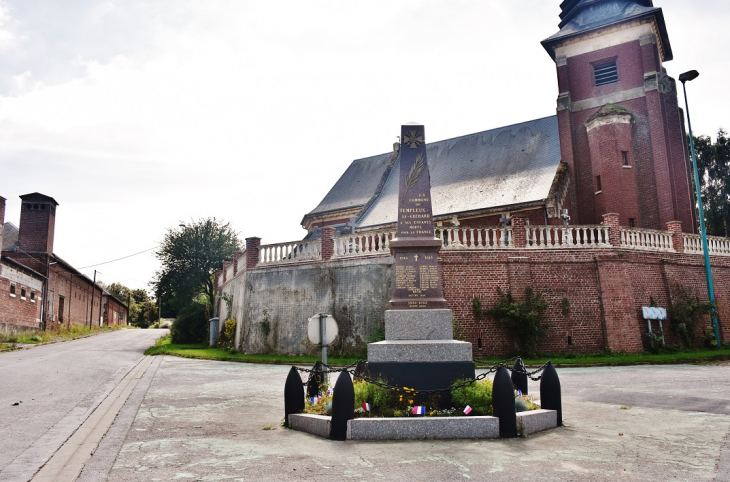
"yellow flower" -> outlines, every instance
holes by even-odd
[[[413,404],[413,400],[411,400],[413,399],[409,400],[409,404]]]

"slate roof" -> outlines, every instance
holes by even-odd
[[[1,250],[4,251],[10,250],[14,247],[18,240],[19,232],[18,228],[11,222],[5,222],[3,226],[2,225],[3,230],[2,245]]]
[[[338,210],[364,206],[376,192],[383,175],[387,170],[392,153],[387,153],[353,161],[345,172],[316,208],[310,212],[307,216],[325,213]]]
[[[560,152],[557,115],[518,124],[427,144],[427,156],[430,174],[433,215],[438,216],[466,213],[504,206],[515,206],[542,202],[547,198],[561,158]],[[395,163],[382,190],[372,204],[357,217],[358,228],[370,228],[397,223],[399,159]]]
[[[559,25],[560,31],[541,42],[550,55],[554,58],[554,50],[549,46],[556,42],[593,30],[626,21],[648,16],[655,16],[659,25],[661,40],[664,51],[665,61],[672,60],[672,53],[661,8],[654,7],[652,0],[565,0],[561,5],[562,11],[560,15],[561,21]]]

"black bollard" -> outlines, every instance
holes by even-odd
[[[339,440],[344,441],[347,437],[347,421],[354,419],[354,408],[355,396],[353,384],[348,371],[342,371],[339,376],[335,385],[332,406],[332,411],[330,437],[331,440]]]
[[[512,383],[516,389],[521,391],[523,395],[528,395],[528,378],[526,372],[526,368],[521,358],[518,357],[514,364],[513,369],[511,376]]]
[[[515,399],[513,386],[507,367],[501,366],[496,372],[493,385],[493,396],[494,416],[499,418],[499,425],[500,437],[505,438],[517,437]]]
[[[285,405],[285,426],[291,428],[291,425],[289,419],[289,415],[303,412],[305,406],[303,385],[299,373],[294,366],[292,367],[287,377],[284,389]]]
[[[549,361],[542,375],[540,386],[541,409],[557,410],[557,426],[562,426],[562,415],[561,392],[561,388],[559,378],[556,370],[550,361]]]
[[[307,397],[314,397],[318,396],[322,384],[324,379],[324,368],[321,361],[317,361],[314,365],[307,384]]]

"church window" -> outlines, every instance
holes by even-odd
[[[622,151],[622,158],[623,166],[628,167],[630,166],[628,152],[626,151]]]
[[[616,82],[619,80],[618,78],[616,60],[612,60],[612,61],[598,65],[594,65],[594,75],[595,85],[598,86]]]

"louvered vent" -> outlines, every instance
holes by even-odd
[[[599,86],[611,83],[617,82],[618,78],[616,62],[614,59],[613,61],[603,64],[594,66],[594,71],[595,85]]]

